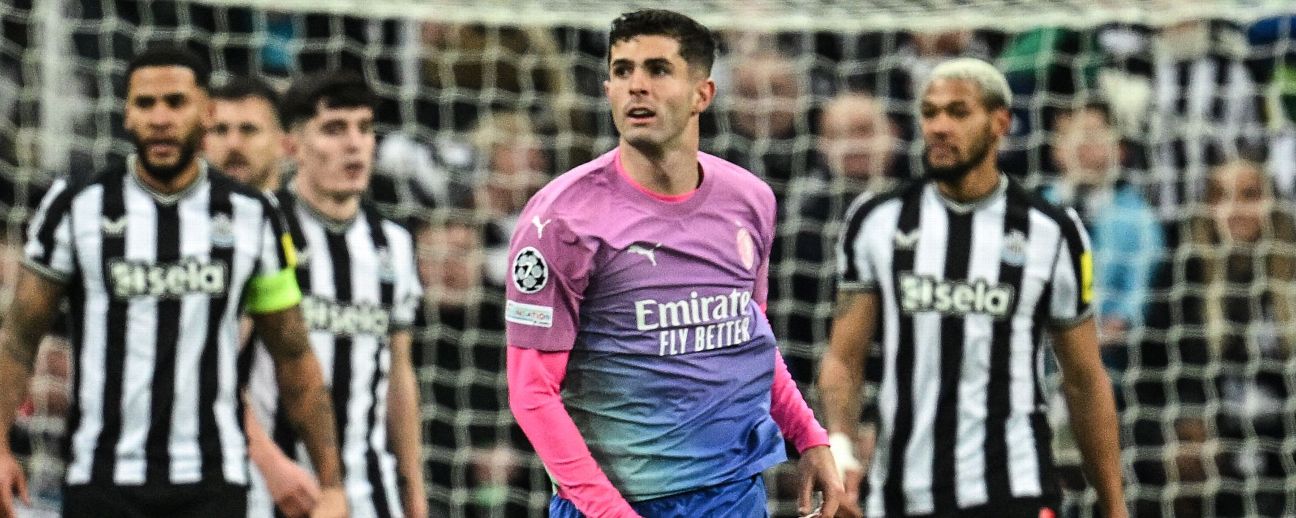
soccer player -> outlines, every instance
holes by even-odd
[[[315,516],[346,516],[339,460],[332,426],[332,404],[307,340],[299,305],[300,291],[292,275],[293,249],[276,211],[265,196],[209,169],[196,155],[209,108],[206,64],[187,50],[155,47],[136,56],[128,66],[125,124],[137,151],[122,164],[86,180],[56,181],[32,220],[15,299],[0,334],[0,516],[13,516],[11,500],[14,489],[25,499],[23,477],[8,448],[7,432],[29,376],[37,346],[65,295],[68,303],[74,386],[63,515],[69,517],[225,517],[244,513],[248,466],[246,442],[239,426],[238,320],[241,311],[251,315],[275,363],[276,378],[294,426],[301,431],[324,486]]]
[[[286,91],[282,112],[297,173],[276,195],[298,249],[296,277],[305,295],[303,306],[311,341],[333,395],[335,426],[341,445],[347,499],[353,517],[425,517],[427,513],[419,435],[418,394],[411,361],[412,325],[422,293],[415,264],[413,240],[407,231],[360,202],[371,176],[375,150],[374,115],[375,94],[360,76],[344,72],[326,72],[301,78]],[[251,456],[270,487],[254,484],[252,516],[272,516],[276,503],[281,512],[295,516],[306,512],[314,492],[300,490],[298,433],[287,426],[284,404],[276,400],[268,363],[254,360],[249,396],[255,411],[248,428]]]
[[[984,61],[966,58],[938,64],[921,91],[918,108],[924,144],[925,177],[884,195],[859,197],[849,211],[839,249],[839,297],[828,349],[818,379],[834,444],[848,444],[858,422],[859,392],[867,351],[879,326],[884,367],[878,395],[880,426],[864,511],[869,516],[946,516],[1025,517],[1054,516],[1060,499],[1037,364],[1046,330],[1052,341],[1062,373],[1062,386],[1088,477],[1097,492],[1103,516],[1124,517],[1115,408],[1111,386],[1099,358],[1096,327],[1092,314],[1092,272],[1088,238],[1075,213],[1051,206],[996,169],[996,154],[1009,125],[1010,90],[1002,74]],[[841,465],[856,466],[846,477],[848,487],[857,487],[861,474],[848,448],[833,448]]]
[[[699,150],[698,116],[713,100],[716,86],[709,76],[716,46],[709,30],[686,16],[664,10],[644,10],[621,16],[612,22],[606,93],[620,137],[618,148],[557,178],[529,201],[512,239],[512,274],[506,290],[507,360],[510,408],[558,487],[549,509],[552,517],[766,516],[763,470],[785,460],[782,432],[801,453],[802,486],[798,506],[811,515],[814,487],[823,490],[822,516],[833,516],[843,492],[824,432],[803,400],[783,362],[763,310],[766,301],[768,260],[774,232],[775,200],[770,188],[749,172]]]
[[[267,192],[278,190],[280,183],[280,166],[287,153],[287,141],[279,112],[280,95],[272,87],[263,81],[251,78],[236,78],[212,90],[212,116],[204,137],[204,153],[208,161],[241,182]]]

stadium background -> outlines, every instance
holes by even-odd
[[[1116,262],[1148,264],[1147,279],[1127,282],[1123,330],[1105,335],[1104,355],[1117,385],[1128,498],[1139,516],[1275,516],[1296,514],[1296,362],[1285,329],[1296,325],[1288,305],[1296,278],[1296,237],[1288,210],[1296,174],[1296,9],[1281,1],[881,0],[651,2],[680,9],[719,30],[723,51],[713,73],[720,87],[716,105],[703,116],[703,149],[730,158],[766,178],[780,197],[779,243],[774,256],[770,317],[793,372],[813,404],[813,367],[824,343],[832,293],[832,245],[848,197],[919,170],[912,103],[917,83],[936,61],[956,54],[988,58],[1008,74],[1014,93],[1014,125],[999,160],[1004,171],[1037,186],[1057,185],[1068,169],[1062,157],[1108,134],[1060,131],[1059,115],[1074,106],[1104,99],[1111,113],[1121,182],[1082,189],[1128,192],[1142,200],[1163,240]],[[549,480],[506,410],[501,309],[506,240],[521,201],[543,181],[616,145],[602,95],[608,21],[647,2],[328,0],[307,1],[7,0],[0,7],[0,197],[7,219],[0,279],[7,302],[25,218],[53,177],[84,175],[130,152],[120,121],[124,69],[133,52],[152,42],[183,42],[211,58],[217,82],[231,75],[256,74],[283,86],[297,73],[335,67],[361,70],[380,89],[380,146],[373,200],[418,230],[427,303],[415,346],[432,516],[543,516]],[[1197,239],[1193,229],[1219,208],[1207,202],[1206,179],[1213,167],[1238,159],[1257,161],[1273,180],[1274,212],[1255,243],[1239,247]],[[59,417],[66,407],[66,352],[51,338],[16,436],[44,506],[57,503]],[[770,473],[771,509],[777,516],[795,515],[790,463]],[[1093,498],[1070,468],[1066,515],[1087,516]],[[1244,274],[1211,277],[1213,259],[1252,258]],[[1058,412],[1056,453],[1064,467],[1078,462]],[[1191,310],[1213,300],[1248,308],[1241,316]],[[850,92],[870,95],[883,118],[867,117],[869,104],[832,102]],[[832,160],[834,140],[859,153]],[[849,176],[886,171],[862,181]]]

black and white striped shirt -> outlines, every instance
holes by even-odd
[[[290,276],[282,274],[291,262],[281,221],[267,198],[202,165],[199,178],[185,190],[168,196],[151,190],[136,177],[133,156],[123,169],[105,172],[83,185],[55,182],[31,221],[24,262],[33,271],[65,285],[70,304],[69,337],[73,347],[73,402],[69,418],[67,484],[72,485],[120,486],[207,483],[246,484],[248,472],[239,393],[242,381],[237,368],[239,313],[281,310],[296,304],[301,296]]]
[[[942,197],[933,182],[918,182],[874,198],[860,197],[852,206],[838,251],[840,290],[876,290],[882,303],[881,338],[883,377],[878,393],[880,428],[865,510],[869,516],[920,514],[946,515],[973,506],[1005,502],[1009,499],[1058,495],[1050,448],[1051,432],[1045,418],[1045,400],[1040,387],[1041,333],[1047,328],[1065,327],[1089,318],[1092,293],[1088,239],[1075,214],[1049,205],[1003,175],[996,192],[979,202],[963,205]]]
[[[364,207],[351,221],[335,222],[315,211],[289,189],[278,192],[277,199],[298,250],[297,279],[305,296],[302,306],[314,353],[321,363],[326,385],[330,387],[340,443],[344,482],[352,517],[402,516],[396,478],[395,459],[387,446],[387,405],[388,379],[391,359],[390,333],[411,327],[422,295],[414,258],[414,246],[410,233],[395,223],[380,217],[371,207]],[[286,410],[279,404],[273,368],[260,350],[253,366],[250,393],[258,418],[279,447],[290,456],[305,461],[304,448],[287,422]],[[253,516],[270,510],[253,509]]]

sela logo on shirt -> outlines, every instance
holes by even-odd
[[[111,261],[108,268],[108,275],[113,295],[120,299],[128,299],[136,297],[152,297],[175,298],[192,293],[219,294],[226,291],[227,267],[223,261],[206,262],[190,257],[176,263],[150,264],[120,260]]]
[[[374,335],[381,336],[387,334],[389,327],[389,313],[383,308],[376,305],[365,303],[350,305],[307,295],[302,301],[301,309],[308,328],[312,330],[323,331],[339,335]]]
[[[942,313],[961,315],[980,313],[1002,318],[1008,316],[1016,292],[1013,287],[1004,285],[991,285],[981,278],[970,284],[965,282],[940,280],[930,276],[901,273],[900,280],[901,309],[907,313],[915,313],[931,311]]]
[[[512,275],[515,286],[523,293],[529,294],[538,292],[546,286],[549,277],[547,263],[539,251],[533,247],[526,247],[518,252],[513,262]]]

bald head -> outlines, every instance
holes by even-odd
[[[820,135],[816,143],[832,174],[849,178],[862,179],[887,175],[891,166],[897,138],[896,127],[887,116],[881,103],[871,96],[857,93],[849,93],[836,96],[824,104],[820,117]]]

